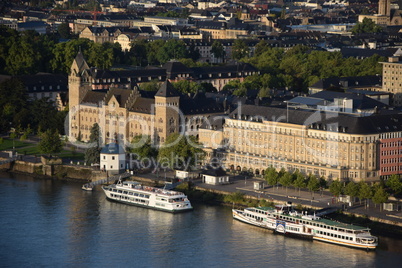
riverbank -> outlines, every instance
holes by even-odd
[[[264,194],[258,194],[254,191],[239,192],[239,189],[243,190],[247,190],[242,181],[242,187],[231,187],[227,185],[216,186],[212,188],[208,185],[202,183],[201,180],[193,180],[192,183],[184,183],[178,186],[178,190],[186,193],[193,202],[198,202],[213,205],[220,205],[242,207],[269,206],[275,203],[280,204],[285,203],[284,199],[279,198],[281,195],[274,196],[272,190],[270,195]],[[85,183],[102,179],[107,177],[106,173],[92,168],[74,165],[65,165],[58,161],[51,162],[42,158],[40,163],[35,163],[18,160],[7,164],[0,165],[0,170],[16,173],[27,174],[38,178],[42,178],[81,182]],[[402,221],[390,220],[370,215],[367,213],[356,213],[349,210],[337,213],[329,216],[340,221],[365,226],[372,228],[374,233],[378,234],[397,235],[402,238]],[[156,177],[149,174],[137,174],[130,177],[131,180],[139,181],[150,185],[163,187],[165,183],[165,179]],[[312,209],[314,210],[323,208],[312,203],[307,205],[292,199],[292,201],[297,208],[305,210]]]

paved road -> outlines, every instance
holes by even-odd
[[[340,209],[344,208],[346,212],[375,217],[396,222],[402,224],[402,211],[380,211],[380,206],[370,202],[368,203],[368,207],[365,207],[364,202],[359,202],[350,207],[346,203],[336,202],[336,198],[327,190],[322,192],[323,193],[317,192],[313,196],[310,191],[303,190],[299,191],[291,186],[287,190],[283,187],[266,187],[262,190],[254,190],[254,182],[261,182],[261,179],[247,179],[243,176],[235,176],[230,178],[231,180],[231,184],[223,185],[210,185],[203,183],[201,179],[194,179],[193,182],[197,186],[207,189],[229,192],[234,192],[239,191],[248,195],[269,200],[275,200],[281,202],[291,202],[295,204],[300,204],[307,207],[312,207],[318,209],[322,208],[335,207]],[[165,177],[164,171],[160,171],[158,175],[156,173],[140,174],[135,175],[142,177],[157,180],[155,179],[163,180]],[[166,178],[174,178],[174,172],[173,171],[166,172]]]
[[[254,182],[262,181],[258,179],[244,179],[244,176],[238,176],[233,178],[232,183],[228,185],[208,185],[199,180],[194,181],[196,185],[204,188],[232,192],[239,191],[246,194],[261,198],[270,199],[286,202],[292,202],[295,204],[302,204],[303,206],[307,206],[315,208],[326,208],[331,207],[344,208],[348,212],[362,215],[366,215],[396,222],[402,223],[402,211],[388,211],[380,210],[380,206],[370,202],[366,208],[364,202],[359,202],[354,205],[349,207],[347,203],[336,202],[336,198],[328,191],[316,192],[313,197],[310,191],[302,190],[299,192],[297,189],[291,188],[286,189],[281,187],[266,187],[262,190],[254,190]]]

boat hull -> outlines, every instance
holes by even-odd
[[[165,209],[158,207],[157,207],[146,205],[136,203],[128,202],[123,200],[119,200],[106,196],[107,200],[118,203],[126,204],[129,205],[139,207],[150,209],[167,212],[172,213],[179,213],[191,211],[193,210],[193,207],[179,210],[175,210]]]
[[[135,182],[127,182],[109,186],[102,186],[102,187],[107,199],[112,201],[135,206],[173,213],[185,212],[193,209],[193,208],[190,202],[184,194],[180,192],[163,190],[163,189],[146,186],[143,186]]]
[[[245,215],[244,211],[240,210],[232,209],[233,218],[242,222],[262,228],[271,230],[275,233],[311,240],[315,240],[327,243],[339,245],[353,248],[369,250],[373,250],[377,247],[378,243],[358,243],[350,241],[345,239],[341,240],[331,239],[331,237],[324,237],[320,235],[313,230],[311,226],[305,226],[301,224],[293,224],[289,222],[284,221],[280,219],[267,217],[264,218],[256,216],[250,217]]]
[[[335,240],[322,237],[316,237],[316,236],[312,238],[314,240],[327,243],[340,245],[343,246],[354,248],[369,250],[375,250],[376,248],[376,244],[375,246],[367,245],[362,245],[351,243]]]

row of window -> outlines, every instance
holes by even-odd
[[[345,236],[337,234],[324,232],[322,231],[317,231],[317,233],[325,236],[328,236],[341,239],[345,240],[349,240],[352,241],[353,239],[353,237]]]
[[[115,194],[111,194],[111,197],[118,198],[122,200],[132,201],[138,203],[148,204],[148,202],[146,200],[134,198],[126,196],[117,195]]]
[[[140,193],[134,192],[130,192],[122,190],[112,189],[113,192],[121,193],[131,195],[138,197],[145,198],[149,199],[150,195],[148,195]]]

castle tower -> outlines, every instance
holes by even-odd
[[[89,90],[89,86],[84,83],[83,72],[89,68],[80,49],[72,64],[70,73],[68,78],[69,98],[69,137],[75,139],[79,138],[79,128],[80,124],[79,107],[80,103],[88,90]]]
[[[391,5],[390,0],[379,0],[378,9],[378,15],[389,16],[391,15]]]
[[[154,137],[159,144],[163,144],[168,136],[173,133],[177,133],[179,131],[179,127],[180,113],[179,108],[180,94],[176,90],[169,81],[165,81],[155,95],[155,132]]]

